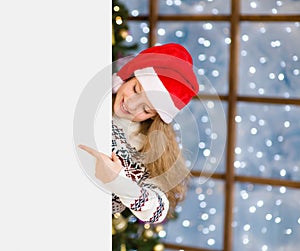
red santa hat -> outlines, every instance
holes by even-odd
[[[118,72],[113,74],[113,92],[117,92],[118,88],[127,80],[132,77],[136,77],[142,86],[148,99],[154,107],[161,118],[166,123],[170,123],[178,113],[199,91],[199,85],[193,69],[193,61],[191,56],[187,50],[181,45],[174,43],[170,43],[162,45],[154,46],[144,50],[141,52],[122,67]]]

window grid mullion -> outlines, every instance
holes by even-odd
[[[149,29],[148,46],[150,47],[154,46],[156,42],[156,34],[158,18],[158,0],[148,0],[149,8],[149,18],[148,16],[149,22]]]
[[[185,21],[189,22],[202,21],[212,21],[216,22],[221,21],[228,21],[228,23],[231,19],[231,15],[175,15],[161,15],[157,14],[155,17],[157,21]],[[300,15],[291,15],[285,14],[287,15],[239,15],[239,21],[260,22],[299,22],[300,20]],[[150,16],[145,15],[141,15],[136,17],[130,16],[129,15],[128,20],[133,21],[145,21],[150,19],[152,13],[148,15]],[[150,3],[154,5],[152,2]],[[156,0],[152,1],[155,2]]]
[[[270,97],[246,96],[238,95],[237,97],[237,101],[240,102],[259,103],[275,104],[288,105],[295,105],[299,106],[300,104],[300,99],[294,98],[288,98],[274,97]],[[217,100],[228,101],[228,95],[217,95],[205,94],[201,94],[200,100]],[[196,101],[199,99],[197,98],[193,99]]]
[[[164,242],[165,249],[166,248],[174,250],[178,250],[191,251],[221,251],[223,250],[215,249],[210,249],[195,247],[183,245],[173,244]]]
[[[223,243],[223,251],[233,251],[233,230],[231,224],[233,220],[234,192],[235,182],[247,182],[257,184],[269,184],[277,186],[281,185],[296,188],[300,188],[300,181],[281,180],[270,178],[264,178],[249,176],[245,176],[235,175],[233,163],[235,158],[235,153],[234,153],[236,137],[236,129],[235,118],[238,102],[283,104],[300,105],[300,99],[289,99],[277,97],[260,97],[244,96],[238,95],[238,74],[239,70],[237,66],[239,58],[239,30],[241,22],[291,22],[300,21],[300,15],[248,15],[240,14],[240,0],[231,0],[231,15],[159,15],[159,11],[158,0],[149,0],[149,16],[139,16],[135,17],[131,16],[127,20],[134,21],[149,21],[149,28],[148,47],[154,46],[156,42],[157,25],[158,21],[185,21],[189,22],[204,21],[225,21],[230,22],[231,32],[231,37],[229,70],[229,91],[228,95],[219,95],[217,98],[212,95],[203,95],[202,99],[220,99],[228,103],[228,118],[226,158],[226,170],[225,174],[207,174],[202,172],[198,173],[193,171],[191,175],[200,176],[209,176],[214,179],[220,179],[225,181],[225,205]],[[191,247],[183,245],[177,245],[169,243],[164,243],[166,248],[173,249],[178,249],[182,248],[188,250],[206,251],[209,249]]]
[[[266,178],[254,176],[236,175],[235,174],[234,181],[237,182],[246,182],[256,184],[268,185],[279,186],[283,186],[291,188],[300,188],[300,181],[296,181],[284,179],[282,179]],[[200,171],[191,171],[192,176],[197,177],[203,177],[221,180],[225,180],[226,176],[224,173],[211,173]]]
[[[239,48],[239,31],[240,25],[239,21],[240,7],[240,0],[231,0],[231,7],[230,33],[231,41],[230,47],[229,70],[229,82],[228,105],[228,115],[227,136],[226,163],[225,186],[224,192],[225,194],[224,216],[223,237],[223,245],[224,251],[232,251],[233,247],[233,231],[232,227],[233,217],[234,195],[234,164],[235,155],[236,125],[235,120],[237,105],[238,74]]]

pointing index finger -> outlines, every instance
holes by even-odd
[[[99,152],[92,148],[85,145],[78,145],[78,147],[87,152],[96,158],[100,157],[99,156]]]

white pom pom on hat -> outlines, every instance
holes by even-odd
[[[188,104],[192,97],[198,94],[199,89],[199,85],[193,69],[193,61],[190,54],[182,45],[174,43],[169,43],[167,44],[154,46],[144,50],[124,65],[118,72],[113,74],[112,78],[113,84],[113,93],[116,93],[119,87],[127,80],[132,77],[136,77],[142,86],[145,92],[147,97],[156,110],[163,121],[169,124],[183,107]]]

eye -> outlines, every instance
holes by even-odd
[[[141,93],[142,90],[141,87],[140,83],[135,79],[135,80],[134,84],[133,89],[135,93]]]

